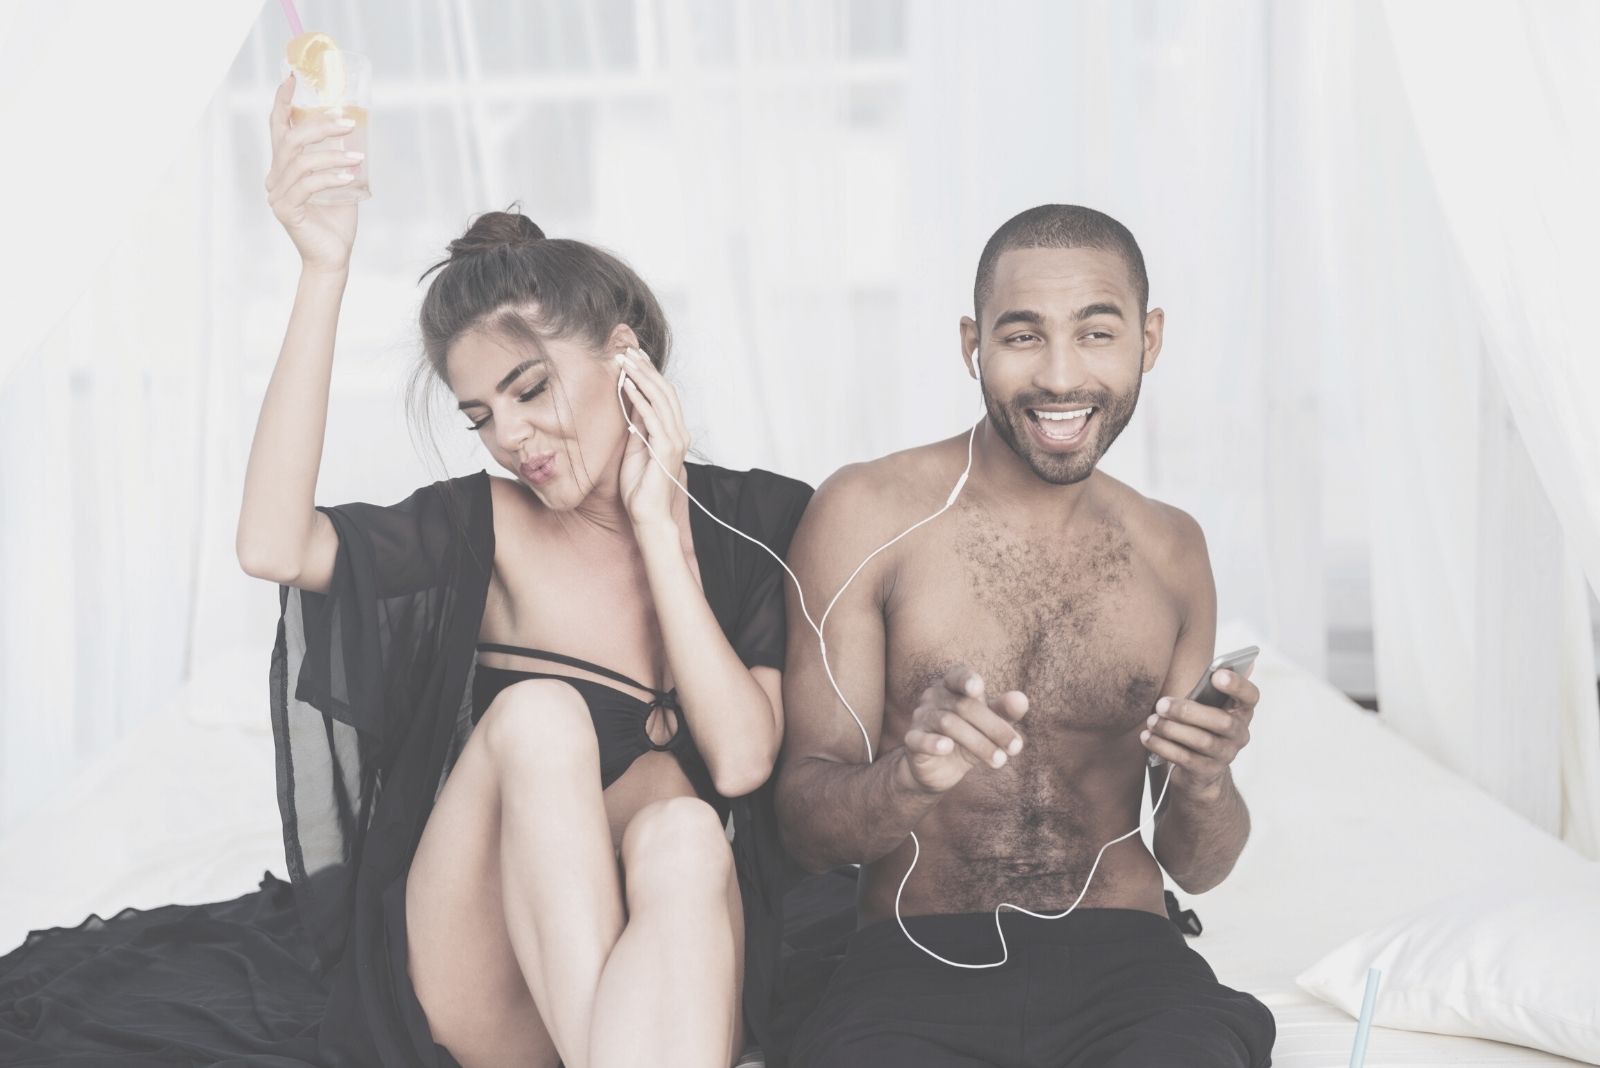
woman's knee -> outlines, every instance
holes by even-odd
[[[671,887],[700,888],[722,893],[732,872],[732,853],[722,824],[712,806],[694,797],[676,797],[650,802],[635,815],[625,831],[621,850],[626,883],[631,891],[647,884],[654,893]]]
[[[529,679],[512,683],[497,694],[474,729],[499,773],[565,772],[598,775],[598,744],[585,702],[573,687],[559,680]]]

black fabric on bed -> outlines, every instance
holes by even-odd
[[[315,953],[296,912],[290,885],[266,872],[258,890],[226,902],[122,911],[105,920],[93,915],[76,927],[31,932],[22,945],[0,959],[0,1064],[77,1066],[205,1064],[298,1065],[314,1061],[316,1041],[311,1029],[327,996],[315,967]]]
[[[491,488],[486,471],[422,487],[399,504],[322,507],[340,537],[331,587],[325,595],[280,587],[280,622],[269,675],[289,885],[267,875],[260,890],[229,902],[158,909],[31,935],[27,943],[0,960],[0,1064],[173,1063],[453,1066],[454,1058],[431,1042],[393,938],[397,895],[387,893],[407,870],[437,793],[472,727],[470,679],[494,552]],[[783,893],[801,875],[779,846],[770,785],[732,802],[733,850],[743,896],[746,927],[745,1016],[750,1037],[767,1046],[775,1003]],[[692,531],[705,594],[730,643],[747,665],[782,666],[785,574],[769,555],[690,508]],[[691,462],[688,487],[716,516],[784,553],[812,490],[799,481],[759,470],[740,472]]]

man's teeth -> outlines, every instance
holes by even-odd
[[[1039,419],[1049,421],[1062,421],[1087,417],[1093,411],[1092,407],[1068,412],[1050,412],[1033,410],[1033,414]]]

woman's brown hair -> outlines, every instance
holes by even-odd
[[[628,324],[656,368],[664,370],[670,357],[671,337],[666,318],[653,292],[634,270],[611,252],[578,240],[546,237],[542,229],[513,205],[506,211],[485,212],[474,220],[463,235],[448,244],[449,255],[423,272],[418,282],[437,271],[423,299],[419,314],[422,353],[406,385],[413,435],[422,427],[442,471],[445,466],[432,433],[431,386],[449,386],[446,361],[451,347],[464,334],[479,329],[542,350],[544,339],[573,338],[598,350],[618,324]]]

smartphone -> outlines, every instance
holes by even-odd
[[[1260,651],[1258,646],[1250,646],[1218,656],[1187,695],[1188,699],[1203,704],[1219,708],[1225,707],[1230,697],[1215,688],[1212,679],[1218,671],[1226,669],[1242,675],[1253,665]],[[1152,768],[1166,764],[1166,760],[1154,753],[1149,753],[1147,763]]]

